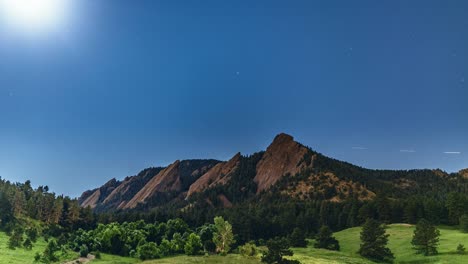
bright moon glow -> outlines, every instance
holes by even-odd
[[[36,33],[46,31],[55,30],[62,26],[64,22],[68,8],[67,7],[69,0],[0,0],[0,16],[8,25],[13,27],[17,30],[23,30],[29,33]]]

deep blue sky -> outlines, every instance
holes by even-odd
[[[238,151],[248,154],[265,148],[278,132],[293,134],[297,140],[324,154],[370,168],[441,168],[450,172],[468,167],[468,1],[289,1],[227,1],[152,1],[75,1],[73,13],[64,30],[27,37],[0,23],[0,176],[15,181],[32,180],[35,185],[49,185],[53,191],[75,196],[114,177],[120,179],[149,166],[166,165],[176,159],[197,158],[227,159]]]

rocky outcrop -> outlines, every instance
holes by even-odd
[[[464,170],[460,170],[459,173],[463,178],[468,179],[468,169],[462,169]]]
[[[293,175],[312,165],[313,156],[310,156],[309,160],[303,159],[310,150],[304,146],[294,141],[293,137],[284,133],[276,136],[273,142],[267,149],[257,166],[257,173],[254,180],[257,185],[257,194],[267,189],[273,185],[283,176],[288,174]]]
[[[159,167],[160,168],[149,168],[142,171],[136,176],[127,177],[103,200],[102,206],[106,208],[110,208],[123,209],[130,199],[132,199],[136,194],[139,191],[155,176],[164,169]]]
[[[217,185],[225,185],[228,181],[230,177],[229,176],[238,166],[242,154],[238,153],[228,161],[219,163],[202,176],[190,186],[187,195],[188,199],[192,194],[203,191],[209,188],[213,187]]]
[[[101,203],[119,184],[121,183],[114,178],[113,178],[101,187],[97,189],[83,193],[82,198],[78,199],[82,207],[87,207],[96,208],[100,202]]]
[[[141,190],[136,193],[134,197],[125,204],[120,206],[120,208],[125,209],[135,208],[140,203],[144,203],[157,194],[168,193],[181,193],[187,191],[190,186],[202,175],[211,169],[220,162],[213,160],[188,160],[180,161],[178,160],[161,171],[148,182]]]

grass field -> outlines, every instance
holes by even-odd
[[[403,224],[394,224],[388,226],[387,233],[390,235],[389,240],[389,246],[395,256],[395,263],[408,264],[437,263],[463,264],[468,263],[468,254],[464,255],[460,255],[456,254],[456,246],[460,243],[468,247],[468,234],[464,234],[455,228],[447,227],[439,227],[441,234],[440,238],[439,255],[435,256],[427,257],[420,255],[416,255],[410,244],[413,234],[414,226]],[[348,263],[352,264],[365,263],[373,263],[361,257],[357,253],[360,243],[360,234],[361,228],[351,228],[335,233],[335,237],[339,240],[341,248],[341,252],[333,252],[325,250],[321,250],[310,247],[306,248],[294,249],[295,255],[293,258],[299,260],[303,263]]]
[[[438,227],[441,232],[439,251],[439,255],[430,257],[425,257],[420,255],[416,255],[410,244],[414,230],[414,226],[403,224],[393,224],[388,227],[387,232],[390,235],[389,246],[396,258],[394,263],[409,264],[435,263],[448,264],[463,264],[468,263],[468,252],[465,256],[456,254],[456,248],[458,244],[464,244],[468,249],[468,234],[464,234],[452,227]],[[294,254],[293,259],[299,260],[305,264],[339,264],[343,263],[352,264],[366,264],[373,263],[357,255],[360,242],[359,235],[362,228],[351,228],[335,233],[336,238],[339,240],[341,248],[340,252],[316,249],[309,245],[307,248],[293,248]],[[137,259],[120,257],[106,254],[102,254],[102,258],[92,261],[93,264],[132,264],[136,263],[153,264],[173,264],[177,263],[198,264],[213,264],[217,263],[228,264],[242,263],[243,264],[256,264],[260,263],[260,258],[248,258],[235,254],[231,254],[227,256],[199,256],[191,257],[182,255],[173,257],[141,262]],[[41,238],[30,251],[22,249],[11,250],[7,248],[8,239],[7,235],[0,232],[0,263],[11,264],[22,264],[33,263],[34,256],[36,252],[42,252],[46,246],[46,242]],[[77,257],[77,253],[72,253],[67,256],[67,259],[73,259]]]
[[[34,257],[37,252],[42,253],[44,250],[47,244],[42,238],[38,239],[37,244],[36,242],[31,250],[26,250],[22,248],[18,249],[12,250],[8,248],[8,242],[9,238],[4,232],[0,232],[0,264],[25,264],[34,263]],[[72,252],[67,253],[67,255],[61,257],[64,260],[69,260],[77,258],[79,254]]]
[[[441,233],[439,251],[440,255],[431,257],[425,257],[420,255],[416,255],[410,244],[414,230],[414,226],[403,224],[394,224],[388,226],[387,233],[390,235],[389,246],[396,258],[394,263],[408,264],[437,263],[457,264],[468,263],[468,254],[464,255],[459,255],[455,253],[457,245],[460,243],[468,247],[468,234],[464,234],[454,228],[448,227],[439,227]],[[336,238],[340,241],[341,251],[337,252],[319,249],[316,249],[311,246],[307,248],[294,248],[294,254],[293,259],[299,260],[305,264],[367,264],[374,263],[361,257],[357,252],[359,248],[360,240],[359,235],[362,228],[352,228],[335,233]],[[217,263],[232,264],[236,263],[249,264],[256,264],[260,263],[259,258],[245,258],[235,254],[231,254],[225,257],[220,256],[198,257],[179,256],[142,262],[146,264],[164,264],[187,263],[213,264]],[[105,263],[128,264],[137,262],[133,259],[127,259],[104,255],[102,259],[92,263]]]

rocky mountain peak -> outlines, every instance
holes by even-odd
[[[267,149],[261,160],[257,165],[257,173],[254,180],[257,184],[257,193],[267,189],[273,185],[283,176],[287,174],[293,175],[299,172],[309,165],[306,165],[304,161],[304,157],[310,150],[304,146],[294,141],[293,137],[285,133],[281,133],[275,137],[273,141]]]

